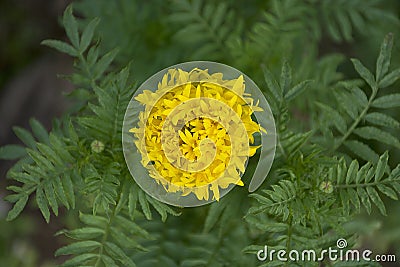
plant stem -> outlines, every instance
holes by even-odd
[[[385,179],[387,180],[380,180],[382,181],[368,183],[362,184],[350,184],[336,185],[333,187],[338,188],[353,188],[362,187],[377,186],[379,184],[384,184],[391,183],[397,180],[389,179]]]
[[[353,132],[360,122],[364,117],[369,109],[372,103],[372,102],[376,96],[378,90],[373,88],[372,89],[372,93],[367,104],[360,114],[347,131],[342,137],[334,146],[331,150],[331,152],[336,151],[350,135]]]

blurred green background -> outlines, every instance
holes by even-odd
[[[74,8],[83,25],[93,17],[101,18],[97,34],[101,49],[106,52],[118,47],[119,53],[114,66],[118,69],[132,61],[134,79],[139,83],[161,69],[180,62],[192,60],[213,60],[228,64],[241,70],[257,82],[263,79],[259,62],[263,62],[277,75],[284,58],[290,62],[294,71],[294,80],[315,79],[317,85],[293,104],[292,110],[294,117],[294,128],[309,129],[312,110],[309,103],[316,100],[327,101],[330,96],[327,92],[333,88],[336,81],[343,78],[353,78],[357,76],[348,58],[357,57],[372,70],[383,38],[388,32],[393,32],[395,37],[392,60],[392,69],[400,66],[400,0],[372,1],[351,0],[345,1],[323,0],[283,1],[280,6],[271,1],[256,0],[244,1],[225,0],[226,4],[234,15],[226,14],[226,22],[221,23],[228,32],[217,29],[209,32],[194,28],[195,36],[187,35],[181,24],[184,17],[189,21],[203,19],[190,13],[190,6],[186,7],[177,1],[84,0],[74,2]],[[73,72],[71,59],[39,45],[43,39],[66,39],[58,17],[71,1],[55,0],[6,1],[2,0],[0,7],[0,145],[18,142],[11,129],[12,125],[27,126],[29,117],[35,117],[50,129],[52,117],[59,116],[69,107],[61,93],[71,90],[71,83],[56,77],[57,73],[67,74]],[[10,205],[0,200],[0,266],[53,266],[56,262],[53,256],[55,250],[61,246],[64,241],[53,236],[56,231],[67,225],[75,224],[77,219],[63,212],[47,226],[36,207],[29,207],[17,220],[7,224],[4,219]],[[391,201],[388,207],[388,217],[384,218],[378,214],[356,218],[353,225],[363,232],[364,243],[376,253],[396,253],[400,259],[400,203]],[[7,194],[5,174],[11,163],[0,162],[0,198]],[[400,162],[400,152],[392,150],[391,165]],[[209,49],[199,49],[208,43],[213,44]],[[398,83],[389,90],[399,92]],[[392,116],[400,118],[398,109]],[[251,45],[263,41],[257,48]],[[275,14],[267,17],[265,12]],[[372,142],[371,146],[380,146]]]

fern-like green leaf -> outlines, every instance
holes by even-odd
[[[381,194],[385,195],[393,199],[397,199],[396,188],[398,188],[400,184],[400,175],[397,173],[398,167],[390,173],[388,171],[388,154],[387,152],[380,156],[378,162],[374,165],[368,162],[358,170],[358,161],[353,161],[348,167],[344,160],[342,164],[335,167],[338,176],[342,173],[347,173],[346,179],[337,179],[335,187],[338,191],[338,195],[347,214],[350,212],[349,200],[351,201],[352,205],[358,213],[360,210],[360,202],[362,203],[368,213],[371,213],[371,203],[375,204],[381,213],[381,214],[386,215],[386,210],[385,205],[382,199]]]
[[[241,30],[240,21],[235,15],[232,9],[228,7],[226,3],[222,2],[218,3],[207,2],[200,0],[193,1],[183,0],[174,0],[172,7],[172,13],[169,17],[169,21],[175,24],[179,25],[180,29],[174,34],[174,38],[177,42],[189,45],[196,45],[196,49],[193,50],[192,58],[199,58],[220,59],[221,52],[225,49],[226,42],[231,39],[231,35],[239,34]],[[230,23],[234,21],[236,23]]]
[[[114,205],[113,211],[107,215],[104,213],[93,215],[80,213],[79,217],[84,226],[73,230],[63,230],[58,233],[65,235],[77,241],[73,242],[68,245],[57,250],[55,256],[66,255],[72,255],[72,258],[64,262],[63,266],[75,266],[81,264],[90,264],[92,267],[101,262],[107,266],[113,265],[116,266],[136,266],[130,256],[133,250],[145,250],[137,241],[142,238],[150,238],[149,233],[134,222],[127,218],[125,210],[119,213],[115,212],[118,205]]]
[[[68,209],[75,206],[75,193],[71,182],[71,178],[73,171],[72,166],[76,164],[75,159],[66,148],[68,139],[62,140],[54,134],[49,135],[41,124],[35,120],[30,121],[35,137],[29,133],[27,130],[20,128],[14,128],[17,134],[30,148],[26,149],[27,155],[20,160],[21,169],[10,169],[8,176],[21,184],[12,188],[16,190],[18,194],[10,195],[9,199],[16,203],[16,207],[9,212],[8,220],[15,219],[25,206],[30,194],[36,192],[36,202],[46,221],[49,222],[50,218],[50,208],[57,217],[60,205]],[[46,143],[36,142],[35,138],[36,138]]]
[[[381,46],[381,52],[377,60],[377,65],[376,78],[359,60],[353,59],[353,64],[357,72],[369,86],[371,92],[368,98],[365,94],[359,87],[349,84],[341,83],[345,87],[345,91],[341,88],[334,94],[338,107],[334,108],[324,105],[318,104],[323,111],[320,121],[321,129],[326,141],[321,143],[327,147],[331,147],[330,151],[335,151],[343,145],[349,149],[354,154],[367,161],[377,162],[377,153],[361,139],[370,140],[374,140],[390,146],[400,148],[400,141],[387,130],[386,127],[397,128],[400,126],[398,121],[381,111],[382,112],[370,112],[373,107],[384,109],[396,107],[399,105],[400,101],[398,94],[384,95],[376,99],[379,89],[378,82],[386,76],[389,71],[392,45],[392,37],[390,33],[384,40]],[[328,140],[332,140],[336,135],[338,137],[335,142],[330,145]],[[362,138],[357,140],[350,137],[354,134]],[[335,126],[339,133],[335,132],[331,130],[331,125]]]
[[[372,106],[378,108],[384,108],[382,109],[388,108],[392,108],[399,107],[400,105],[400,94],[391,94],[389,95],[383,96],[376,99],[372,102]]]

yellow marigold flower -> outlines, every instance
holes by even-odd
[[[135,98],[146,108],[139,115],[139,122],[136,128],[130,130],[136,138],[135,144],[142,156],[142,165],[148,169],[150,177],[154,179],[169,192],[181,192],[183,196],[194,193],[199,200],[209,200],[211,191],[213,199],[219,200],[220,194],[220,188],[226,188],[231,184],[244,186],[240,176],[244,173],[248,157],[253,156],[259,146],[251,146],[254,142],[253,134],[258,133],[263,130],[257,122],[253,121],[252,116],[253,112],[262,110],[245,91],[244,79],[242,75],[234,79],[224,81],[222,73],[209,74],[207,70],[196,69],[189,72],[178,69],[170,69],[163,77],[156,91],[145,90]]]

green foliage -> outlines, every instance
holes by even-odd
[[[376,96],[380,92],[382,81],[389,80],[393,83],[400,77],[392,74],[393,72],[388,74],[393,42],[393,38],[390,33],[385,39],[381,47],[381,51],[376,62],[376,73],[375,77],[358,59],[352,59],[353,64],[355,69],[369,87],[370,92],[369,96],[352,81],[347,81],[341,82],[339,88],[334,93],[337,104],[340,104],[339,108],[335,109],[323,103],[316,103],[321,108],[322,114],[319,120],[321,131],[325,138],[322,146],[327,147],[333,152],[343,145],[353,153],[362,159],[375,163],[378,159],[378,154],[362,140],[374,140],[396,148],[400,148],[400,141],[389,132],[388,128],[398,128],[399,122],[390,116],[382,112],[386,109],[398,106],[400,102],[396,102],[398,94],[387,95],[379,97]],[[357,140],[350,137],[354,135],[357,136]],[[370,109],[379,108],[379,112]]]
[[[377,50],[371,36],[382,36],[382,30],[399,23],[389,8],[382,8],[384,1],[308,1],[292,0],[259,2],[194,0],[156,1],[151,5],[129,0],[109,1],[84,0],[73,5],[83,19],[76,20],[71,6],[65,10],[62,21],[69,41],[46,40],[42,43],[74,58],[74,73],[67,77],[76,87],[68,96],[75,104],[66,115],[56,120],[49,134],[37,120],[30,120],[32,132],[16,126],[14,132],[24,145],[7,145],[0,148],[0,159],[18,160],[8,173],[10,185],[6,200],[14,204],[6,220],[15,220],[31,201],[48,223],[52,214],[64,218],[66,212],[73,218],[58,235],[65,236],[67,244],[57,250],[56,256],[68,255],[62,266],[282,266],[281,261],[259,262],[254,254],[266,245],[271,249],[314,249],[318,251],[335,246],[337,238],[346,238],[350,248],[358,242],[359,229],[354,229],[354,218],[365,211],[373,215],[373,204],[382,215],[392,216],[388,199],[397,200],[400,193],[400,165],[396,166],[400,149],[398,111],[400,94],[395,91],[400,75],[399,62],[393,34],[388,34],[382,43],[374,72],[370,70],[370,51]],[[247,73],[259,86],[268,100],[275,118],[277,131],[277,145],[274,163],[266,181],[257,192],[249,195],[246,188],[235,188],[219,201],[208,206],[182,210],[163,204],[147,195],[132,179],[123,157],[121,128],[125,110],[139,82],[165,66],[192,59],[213,59],[227,63]],[[346,56],[323,47],[326,42],[346,45],[351,53],[364,41],[370,49],[369,53],[351,61],[359,79],[352,79],[352,73],[347,73]],[[257,162],[258,153],[249,163],[243,179],[246,185]],[[286,266],[320,266],[315,262],[286,263]],[[322,264],[339,267],[342,263],[325,260]]]
[[[370,0],[364,1],[358,0],[350,1],[338,0],[340,1],[331,0],[326,1],[311,1],[313,5],[317,6],[318,13],[316,15],[319,19],[323,21],[324,28],[320,27],[318,29],[318,35],[321,35],[322,30],[327,30],[330,37],[337,42],[345,41],[349,42],[353,41],[354,31],[356,30],[363,34],[366,27],[376,27],[375,22],[378,21],[386,21],[389,23],[394,23],[398,24],[398,19],[394,16],[383,11],[379,7],[378,1]]]
[[[69,95],[80,101],[75,108],[80,115],[73,114],[56,122],[53,131],[49,134],[37,120],[30,121],[34,135],[22,128],[15,127],[15,133],[28,148],[10,145],[1,148],[1,157],[5,159],[14,159],[22,157],[8,173],[9,177],[19,183],[8,187],[14,193],[7,196],[6,200],[15,203],[6,220],[13,220],[21,213],[29,199],[30,195],[34,194],[37,205],[46,221],[50,221],[51,212],[58,216],[60,206],[68,209],[91,210],[93,215],[80,215],[81,221],[88,226],[64,232],[67,236],[81,240],[58,250],[57,255],[72,254],[76,256],[65,262],[64,266],[75,266],[91,260],[102,262],[107,266],[135,266],[132,261],[125,253],[123,249],[140,248],[138,242],[125,236],[138,234],[143,238],[147,238],[148,234],[138,226],[133,230],[135,223],[130,220],[136,218],[138,202],[148,220],[152,218],[151,206],[158,212],[164,222],[169,214],[177,215],[179,214],[166,205],[147,196],[135,185],[127,170],[122,153],[121,130],[124,113],[134,91],[133,84],[128,84],[129,66],[116,73],[107,72],[116,52],[114,51],[101,56],[96,46],[91,46],[93,34],[99,19],[92,20],[84,29],[82,35],[78,31],[78,24],[69,7],[65,12],[63,22],[72,44],[54,40],[47,40],[42,43],[60,51],[76,57],[76,73],[69,78],[81,88]],[[96,151],[91,146],[93,139],[104,144],[105,149]],[[126,233],[116,229],[122,226]],[[99,237],[101,241],[93,241],[94,237]],[[106,71],[108,76],[102,76]],[[120,214],[123,210],[125,215]]]
[[[172,7],[175,12],[167,18],[172,23],[177,23],[186,25],[174,33],[173,40],[178,43],[184,43],[187,45],[193,45],[198,49],[194,49],[194,53],[190,57],[190,59],[196,59],[207,58],[216,60],[221,59],[222,52],[231,40],[231,36],[241,35],[242,27],[242,23],[235,15],[233,10],[227,8],[227,4],[223,2],[217,3],[205,3],[201,0],[192,1],[184,0],[173,1]]]
[[[128,255],[134,250],[145,250],[138,242],[139,239],[150,237],[149,233],[143,229],[116,209],[114,208],[108,216],[96,215],[92,215],[80,213],[79,216],[80,220],[84,225],[83,227],[71,230],[62,230],[57,234],[62,234],[77,241],[73,243],[57,250],[55,256],[66,255],[73,255],[73,257],[64,262],[61,266],[80,266],[84,265],[88,266],[97,266],[102,263],[106,266],[137,266]]]
[[[253,43],[255,48],[259,49],[258,53],[263,55],[263,57],[285,56],[284,53],[290,49],[292,49],[292,43],[296,41],[306,28],[306,22],[303,18],[306,14],[306,5],[300,1],[286,0],[284,1],[271,1],[271,9],[263,13],[262,20],[261,22],[257,23],[252,27],[250,37],[251,43]],[[297,8],[289,8],[293,5],[297,5]]]
[[[31,126],[38,139],[47,143],[36,142],[35,138],[27,131],[21,128],[16,127],[15,131],[22,141],[27,145],[26,152],[22,154],[23,158],[7,173],[9,177],[20,183],[20,186],[11,186],[7,188],[15,193],[10,195],[6,199],[11,202],[16,203],[8,215],[7,220],[12,220],[16,218],[26,205],[30,194],[36,192],[36,203],[48,223],[50,219],[50,208],[57,217],[59,206],[63,206],[68,209],[75,207],[75,195],[72,183],[74,173],[73,169],[76,163],[74,158],[69,151],[65,149],[69,140],[63,136],[61,138],[55,134],[51,133],[49,135],[43,131],[44,127],[35,120],[31,120]]]
[[[389,167],[387,163],[388,159],[388,154],[387,152],[381,156],[375,166],[368,162],[360,168],[358,162],[355,160],[347,167],[345,162],[343,160],[329,172],[333,175],[329,179],[336,179],[335,183],[335,187],[338,191],[343,207],[343,212],[349,214],[350,212],[350,202],[355,211],[356,212],[360,212],[361,202],[369,214],[371,211],[371,203],[374,203],[378,208],[382,215],[386,215],[386,209],[383,201],[380,195],[385,195],[394,200],[398,200],[397,194],[400,193],[400,164],[391,172],[388,171]],[[390,173],[385,177],[384,178],[385,173]]]

